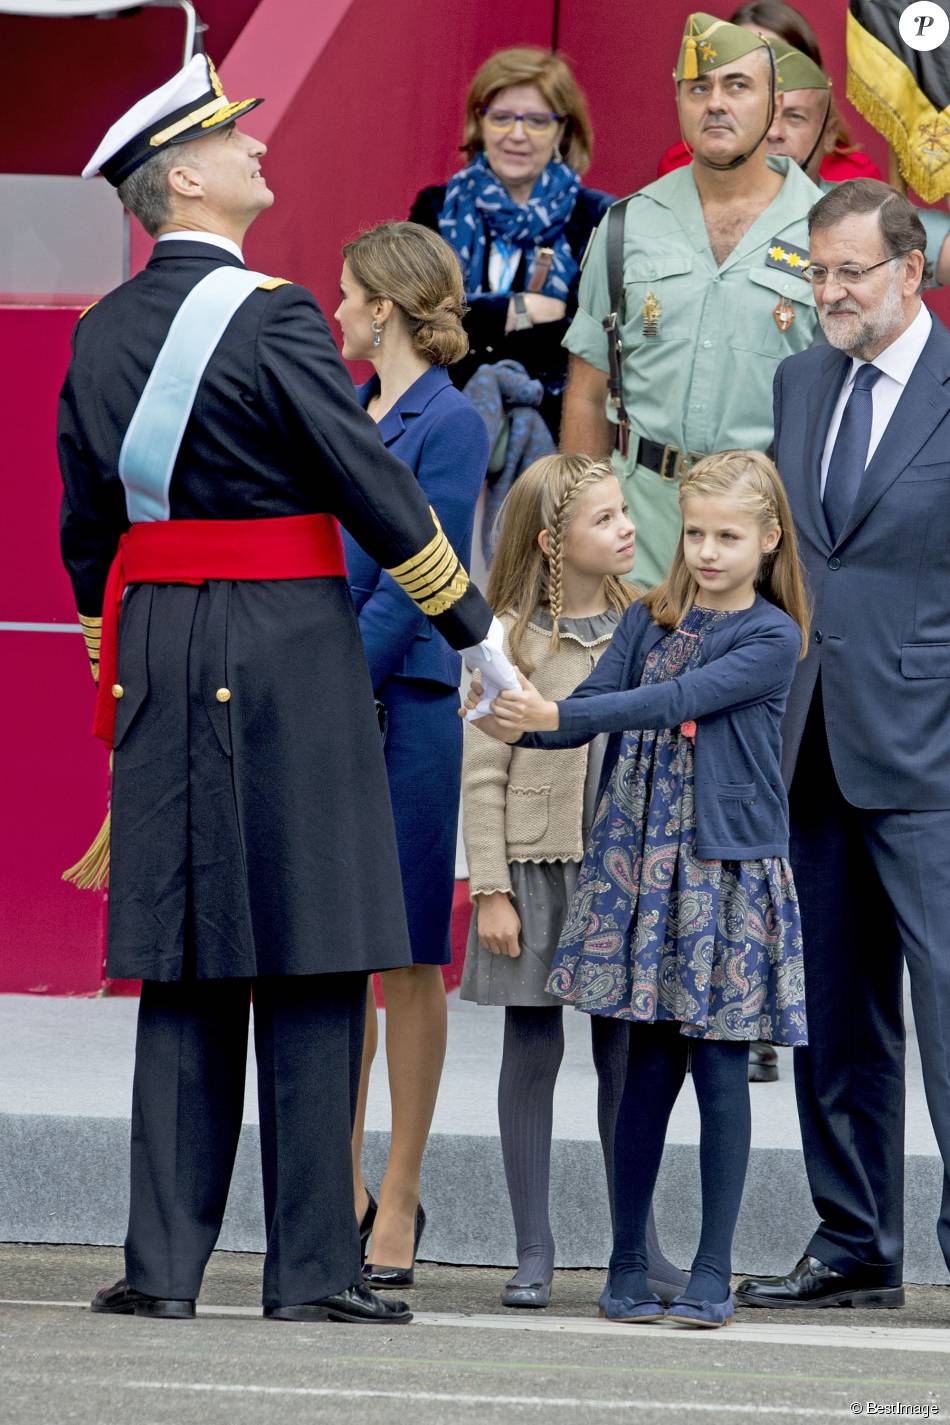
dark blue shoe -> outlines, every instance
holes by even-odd
[[[686,1296],[678,1296],[665,1312],[665,1320],[700,1329],[714,1329],[727,1325],[733,1319],[735,1310],[735,1301],[731,1291],[726,1300],[719,1303],[715,1303]]]
[[[664,1306],[658,1297],[652,1294],[644,1299],[634,1299],[627,1297],[612,1297],[609,1280],[604,1288],[598,1301],[598,1314],[600,1318],[620,1323],[633,1324],[650,1324],[664,1319]]]

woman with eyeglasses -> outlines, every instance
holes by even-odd
[[[469,161],[444,185],[425,187],[415,200],[409,218],[441,232],[456,250],[462,266],[469,312],[464,320],[470,343],[469,355],[452,368],[453,382],[463,387],[478,367],[505,359],[516,361],[543,384],[542,416],[557,441],[568,357],[560,344],[576,308],[580,263],[591,233],[613,199],[607,194],[581,186],[581,178],[591,160],[592,134],[585,100],[565,59],[541,48],[515,47],[494,53],[476,72],[467,96],[462,149]]]

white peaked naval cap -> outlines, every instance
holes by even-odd
[[[90,178],[101,172],[112,186],[118,186],[137,168],[165,146],[187,142],[215,131],[262,102],[260,98],[250,98],[234,103],[228,101],[213,65],[205,54],[196,54],[173,78],[138,101],[111,126],[82,172],[83,178]]]

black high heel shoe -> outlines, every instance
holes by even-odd
[[[378,1209],[378,1203],[367,1189],[368,1203],[363,1216],[359,1223],[359,1231],[361,1255],[361,1266],[365,1261],[368,1243],[375,1221]]]
[[[419,1245],[426,1223],[426,1214],[420,1202],[416,1209],[414,1241],[411,1265],[407,1268],[386,1266],[366,1263],[363,1268],[363,1282],[375,1289],[410,1288],[414,1283],[414,1267]]]

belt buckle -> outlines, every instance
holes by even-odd
[[[695,458],[691,453],[680,451],[677,447],[667,444],[664,448],[659,471],[660,478],[671,483],[680,481],[689,473]]]

